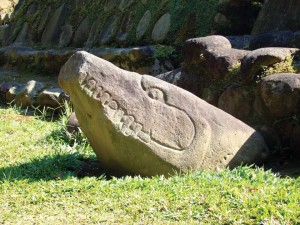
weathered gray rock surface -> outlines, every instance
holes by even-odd
[[[148,10],[147,10],[139,22],[136,29],[136,38],[139,40],[145,33],[149,27],[151,20],[151,12]]]
[[[81,23],[77,29],[74,35],[74,38],[72,42],[72,46],[77,47],[83,47],[87,39],[88,39],[90,27],[89,26],[88,18],[85,18]]]
[[[280,74],[274,74],[263,78],[258,88],[261,98],[264,104],[271,115],[277,119],[291,116],[298,112],[300,103],[299,101],[300,91],[300,74],[284,73]]]
[[[249,35],[243,35],[241,36],[226,36],[226,37],[230,42],[232,46],[232,48],[239,49],[249,49],[249,47],[250,43],[253,38],[253,36]]]
[[[15,83],[17,84],[9,85],[7,88],[9,89],[4,91],[5,95],[4,102],[7,103],[5,102],[9,103],[13,103],[13,101],[14,101],[17,94],[21,92],[21,91],[25,86],[25,84],[21,84]]]
[[[156,76],[155,77],[159,79],[163,80],[167,82],[175,85],[178,86],[178,81],[181,77],[181,69],[178,69],[164,73],[160,74]]]
[[[157,43],[159,43],[163,41],[166,37],[170,29],[171,23],[171,15],[168,13],[166,13],[159,19],[155,25],[153,30],[152,33],[152,39]]]
[[[61,31],[61,28],[67,15],[67,8],[66,4],[63,4],[57,9],[49,21],[42,35],[41,42],[42,44],[46,46],[49,45],[57,44],[59,40]]]
[[[247,118],[251,117],[252,107],[253,102],[252,104],[253,99],[251,95],[251,91],[248,90],[244,87],[240,85],[236,84],[232,84],[224,91],[218,100],[218,108],[219,108],[239,119],[243,121],[247,121]]]
[[[213,79],[218,79],[226,77],[227,74],[231,72],[234,68],[239,66],[241,60],[247,55],[248,51],[236,49],[228,49],[216,48],[214,49],[207,49],[203,56],[204,57],[206,66],[207,66],[206,71]]]
[[[28,45],[32,44],[32,37],[30,31],[30,29],[28,23],[25,23],[22,29],[18,35],[14,43],[13,44],[13,45],[18,46]]]
[[[39,106],[50,107],[54,109],[60,108],[63,103],[60,98],[60,96],[63,92],[63,90],[59,88],[49,88],[44,90],[38,95],[37,99],[37,103]]]
[[[294,33],[290,31],[274,31],[272,32],[264,33],[253,37],[249,44],[249,49],[253,49],[251,50],[267,47],[296,47],[294,44]]]
[[[70,96],[81,128],[88,138],[101,163],[108,168],[141,175],[174,174],[174,170],[186,172],[189,170],[222,168],[227,166],[234,167],[243,163],[260,163],[265,160],[268,155],[268,150],[260,134],[253,129],[226,113],[212,106],[188,92],[175,86],[146,75],[142,76],[136,73],[125,71],[104,60],[85,52],[76,52],[67,62],[61,70],[59,77],[59,84]]]
[[[60,36],[58,46],[61,47],[67,47],[69,44],[71,40],[73,33],[73,27],[69,24],[65,24],[62,28],[62,32]]]
[[[0,102],[6,104],[6,103],[11,104],[11,103],[21,107],[31,107],[50,108],[56,111],[62,110],[65,101],[69,102],[68,97],[63,91],[62,89],[58,88],[52,88],[53,84],[48,82],[47,83],[43,82],[39,82],[35,80],[32,80],[26,83],[19,83],[14,81],[2,82],[0,84]]]
[[[2,45],[3,40],[5,31],[8,27],[8,25],[0,25],[0,45]]]
[[[141,46],[143,47],[123,48],[105,48],[97,49],[99,48],[85,49],[90,52],[90,53],[109,61],[113,63],[120,68],[144,74],[157,75],[174,69],[175,62],[168,59],[168,55],[157,59],[156,56],[158,50],[153,46]],[[6,68],[10,68],[22,70],[27,70],[40,72],[48,74],[58,74],[61,68],[71,55],[75,53],[78,49],[37,50],[28,47],[14,46],[12,47],[0,48],[0,66],[5,66]],[[151,59],[155,58],[155,60]]]
[[[195,63],[198,66],[199,62],[203,61],[204,55],[205,52],[209,50],[216,49],[231,49],[231,44],[228,39],[222,36],[216,35],[212,35],[212,36],[196,38],[190,39],[185,42],[182,49],[184,60],[184,68],[188,70],[193,68]]]
[[[300,16],[299,12],[300,8],[300,0],[284,0],[286,1],[278,0],[269,0],[264,2],[265,3],[253,27],[252,34],[259,34],[272,31],[285,30],[290,30],[294,31],[300,29],[300,25],[299,22]]]
[[[250,52],[245,56],[241,62],[241,70],[242,78],[244,82],[255,80],[257,73],[261,70],[263,66],[271,66],[275,64],[283,61],[289,57],[291,57],[296,54],[299,50],[300,49],[292,48],[278,48],[272,47],[274,48],[261,48]]]
[[[24,107],[30,106],[34,105],[34,101],[35,101],[34,97],[38,94],[38,92],[42,90],[45,86],[42,82],[39,82],[32,80],[33,81],[29,81],[19,92],[17,92],[14,100],[16,105]]]
[[[70,116],[66,125],[66,134],[69,138],[70,137],[74,134],[80,132],[80,128],[78,120],[74,112],[70,115]]]

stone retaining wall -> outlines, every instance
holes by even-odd
[[[23,47],[11,46],[3,48],[0,48],[0,66],[4,66],[5,68],[33,72],[38,72],[44,74],[51,74],[57,76],[61,68],[71,55],[80,50],[84,50],[113,63],[123,69],[140,73],[145,74],[155,75],[172,70],[179,66],[178,57],[176,51],[173,47],[167,46],[157,45],[155,46],[148,46],[129,48],[103,48],[81,49],[60,49],[38,50],[28,47]]]
[[[45,47],[88,47],[111,46],[136,46],[154,44],[179,44],[183,42],[188,38],[216,33],[241,34],[250,33],[252,26],[261,6],[258,0],[254,1],[248,0],[244,1],[194,0],[188,1],[166,0],[89,0],[74,0],[40,1],[29,0],[27,1],[19,1],[13,13],[8,27],[5,31],[3,46],[20,45],[24,46],[37,45]]]
[[[198,38],[190,39],[186,41],[183,47],[183,57],[184,59],[181,70],[177,70],[167,73],[158,75],[157,77],[179,86],[191,92],[210,103],[257,129],[263,134],[270,149],[274,152],[292,154],[300,157],[299,137],[300,123],[300,76],[299,71],[296,66],[298,63],[300,52],[299,48],[279,48],[273,47],[256,49],[252,51],[236,49],[232,48],[231,44],[227,38],[220,36],[209,36]]]

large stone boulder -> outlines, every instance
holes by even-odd
[[[188,92],[182,89],[153,77],[123,70],[104,60],[83,51],[74,54],[62,68],[59,77],[59,85],[69,94],[81,128],[88,138],[101,163],[107,168],[124,172],[149,176],[161,174],[170,175],[177,171],[186,172],[190,170],[205,169],[212,169],[237,166],[243,163],[262,163],[268,155],[268,150],[260,134],[250,127],[226,113],[212,106]]]
[[[212,78],[216,80],[220,80],[223,79],[230,73],[235,69],[240,66],[240,63],[243,58],[247,55],[248,51],[236,49],[209,49],[204,55],[205,60],[205,64],[207,67],[207,74]]]
[[[231,43],[227,38],[219,35],[212,35],[210,36],[190,39],[185,42],[182,49],[183,55],[182,72],[179,79],[177,80],[176,85],[190,92],[216,106],[217,100],[230,81],[237,79],[239,74],[241,61],[249,52],[245,50],[235,49],[231,48]]]
[[[8,81],[10,82],[1,82],[0,87],[0,101],[1,103],[10,103],[12,100],[13,102],[14,97],[11,98],[9,102],[8,102],[7,101],[7,100],[6,96],[10,89],[14,87],[16,88],[13,89],[17,89],[16,87],[18,87],[23,86],[17,82],[13,81]],[[11,94],[13,94],[12,92]]]
[[[280,119],[292,116],[298,113],[299,109],[300,101],[299,102],[300,94],[300,74],[284,73],[282,74],[276,74],[268,76],[263,78],[258,88],[259,93],[262,100],[270,115],[276,119]]]
[[[230,42],[232,46],[232,48],[239,49],[249,49],[249,46],[253,38],[253,36],[249,35],[244,35],[240,36],[226,36],[226,37]]]
[[[190,39],[185,42],[182,49],[184,59],[183,66],[185,70],[190,71],[192,70],[199,65],[199,63],[203,61],[204,57],[204,55],[208,50],[217,49],[231,49],[231,44],[228,39],[222,36],[218,35],[211,35],[213,36],[202,37]]]
[[[259,34],[268,32],[272,31],[285,30],[290,30],[295,31],[300,29],[300,22],[299,24],[300,16],[299,12],[300,10],[300,0],[269,0],[264,2],[265,3],[262,9],[259,14],[252,31],[252,34]]]
[[[16,105],[22,107],[28,107],[33,105],[37,102],[35,102],[35,98],[42,89],[45,88],[45,84],[41,82],[37,82],[37,81],[32,80],[28,82],[27,83],[20,91],[16,93],[16,95],[14,99]]]
[[[267,47],[293,47],[294,45],[294,33],[290,31],[273,31],[275,32],[270,32],[261,34],[253,37],[249,44],[249,49],[253,49],[251,50]]]
[[[61,107],[63,103],[60,97],[63,92],[63,90],[59,88],[49,88],[42,91],[42,92],[38,94],[37,99],[37,105],[41,106],[42,107],[49,107],[53,109],[57,109]]]
[[[248,82],[255,81],[260,79],[261,78],[257,76],[262,72],[263,67],[269,67],[277,63],[278,63],[282,62],[295,55],[299,50],[300,49],[292,48],[278,48],[273,47],[269,48],[261,48],[250,52],[245,56],[241,62],[241,75],[243,82]]]
[[[165,73],[160,74],[156,76],[155,77],[159,79],[163,80],[167,82],[175,85],[178,86],[178,82],[181,78],[182,73],[181,69],[175,69],[177,70],[173,70]]]
[[[219,108],[239,119],[243,121],[247,121],[251,118],[253,97],[251,94],[251,91],[248,90],[244,87],[240,85],[236,84],[231,84],[222,94],[218,100],[218,108]]]

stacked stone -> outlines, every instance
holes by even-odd
[[[293,31],[288,31],[282,30],[280,31],[275,31],[254,35],[232,36],[227,36],[231,43],[234,48],[243,49],[247,49],[254,50],[259,48],[270,47],[281,47],[296,48],[300,48],[300,32],[299,30]]]
[[[240,30],[252,24],[258,13],[251,1],[249,0],[238,3],[235,1],[206,1],[202,0],[198,1],[194,0],[185,2],[179,2],[167,0],[161,1],[157,0],[149,1],[134,0],[124,1],[92,1],[87,0],[83,1],[72,1],[38,2],[30,0],[28,1],[20,1],[14,12],[4,37],[4,46],[13,45],[29,46],[33,44],[38,44],[44,47],[54,46],[59,47],[80,47],[118,46],[122,46],[146,44],[179,44],[183,42],[188,38],[198,35],[206,35],[212,33],[221,32],[224,28],[228,33],[231,30],[237,30],[233,33],[245,32]],[[247,11],[248,8],[253,13],[246,16],[241,11]],[[231,10],[227,12],[217,12],[227,7]],[[228,17],[236,12],[241,12],[233,18]],[[235,21],[245,21],[244,24],[239,24]],[[251,28],[247,28],[249,33]]]
[[[4,40],[4,45],[9,45],[28,46],[36,41],[44,46],[73,47],[85,47],[102,46],[107,45],[113,42],[121,44],[128,41],[129,32],[135,29],[135,37],[133,37],[134,42],[140,41],[151,28],[152,30],[151,35],[152,43],[160,43],[164,42],[168,35],[171,27],[171,16],[168,12],[161,15],[154,24],[154,26],[152,25],[155,19],[148,9],[141,18],[136,28],[133,27],[132,20],[132,13],[127,14],[122,16],[118,14],[114,14],[107,18],[103,26],[97,18],[93,23],[89,17],[83,18],[80,24],[76,27],[69,22],[68,15],[71,13],[68,5],[65,3],[54,10],[53,7],[49,6],[45,8],[42,14],[38,25],[30,24],[29,22],[25,22],[15,39],[11,36],[15,28],[12,23],[12,28],[7,30],[7,34]],[[115,7],[121,11],[121,12],[130,7],[131,7],[134,1],[129,1],[125,4],[126,1],[109,1],[102,6],[105,12],[114,11]],[[30,14],[34,15],[37,11],[38,7],[37,3],[33,3],[27,10],[27,15]],[[33,28],[36,25],[39,39],[35,40]]]
[[[137,72],[143,74],[147,74],[156,75],[174,69],[176,62],[172,60],[168,54],[161,56],[157,56],[158,54],[155,46],[141,46],[143,47],[123,48],[99,48],[85,49],[89,52],[97,56],[110,61],[121,68],[124,69]],[[44,74],[53,74],[58,75],[61,67],[67,61],[69,57],[80,49],[68,49],[46,50],[38,50],[28,47],[9,46],[11,47],[0,48],[0,66],[21,70],[28,70],[32,72],[40,72]]]
[[[177,85],[188,90],[212,104],[238,118],[254,127],[259,128],[265,136],[271,150],[287,149],[292,150],[295,155],[300,155],[298,142],[300,110],[300,75],[288,70],[293,69],[292,60],[297,58],[299,54],[299,49],[295,48],[263,48],[252,51],[233,49],[228,39],[221,36],[209,36],[187,40],[183,48],[184,61],[181,71],[176,70],[177,78],[175,79]],[[281,63],[283,65],[279,74],[264,74],[265,71]],[[174,81],[167,78],[173,73],[165,73],[157,77],[170,82]]]

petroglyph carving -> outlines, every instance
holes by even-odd
[[[76,52],[63,67],[59,76],[59,83],[71,97],[75,112],[83,132],[85,133],[103,166],[114,169],[145,175],[172,174],[176,171],[186,172],[192,169],[214,169],[229,166],[233,167],[245,163],[260,163],[268,156],[268,151],[262,138],[255,130],[222,111],[212,106],[188,92],[150,76],[137,74],[120,69],[108,62],[85,52]]]
[[[126,110],[120,107],[115,99],[113,98],[111,93],[107,92],[105,88],[101,86],[93,77],[88,74],[84,74],[79,80],[80,85],[87,95],[100,102],[105,109],[107,113],[108,118],[117,125],[118,129],[126,136],[132,136],[137,137],[142,141],[149,144],[152,139],[156,144],[176,150],[184,150],[190,146],[195,136],[195,127],[189,116],[183,111],[177,107],[168,104],[167,97],[164,92],[164,91],[156,87],[148,86],[144,77],[141,82],[141,86],[151,100],[157,101],[156,105],[153,107],[152,114],[160,118],[157,126],[149,130],[148,133],[143,129],[143,125],[139,124],[134,116],[125,114]],[[177,123],[172,128],[164,131],[165,126],[176,121]],[[182,130],[183,125],[186,129]]]
[[[88,74],[84,74],[80,77],[79,81],[81,88],[85,91],[87,95],[100,102],[104,108],[108,118],[115,124],[119,131],[121,131],[123,135],[128,136],[132,136],[138,138],[142,141],[146,143],[150,143],[151,139],[150,135],[143,131],[143,126],[137,122],[134,116],[125,114],[126,110],[122,108],[118,105],[117,101],[113,99],[112,94],[106,91],[104,87],[101,87],[93,77]]]

